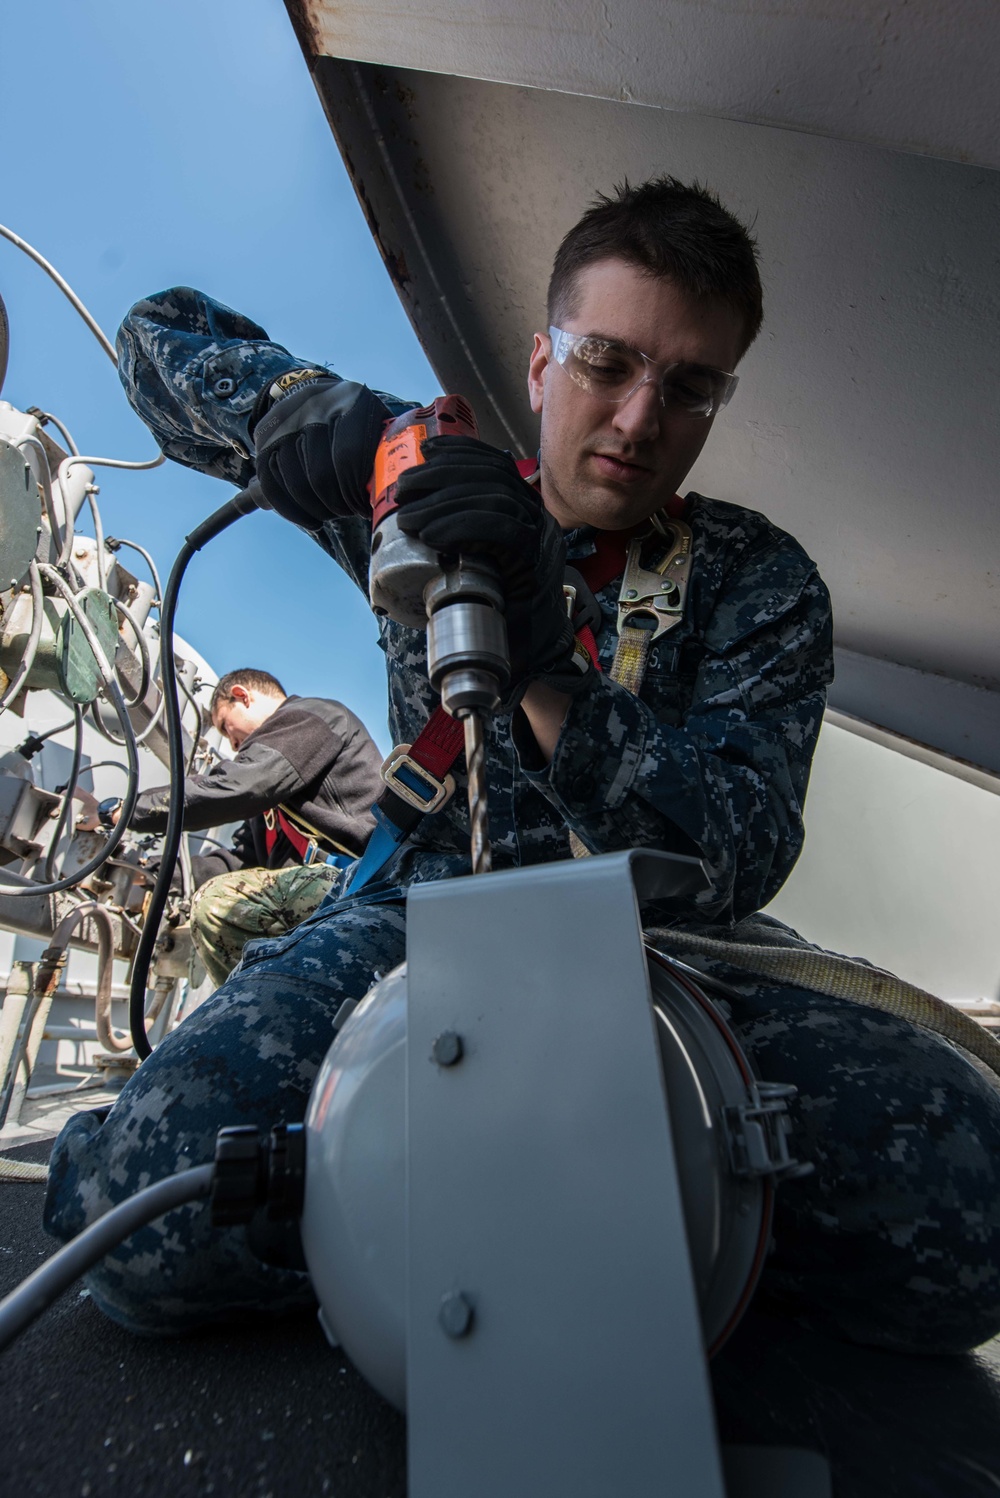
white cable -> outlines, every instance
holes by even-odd
[[[114,550],[122,546],[128,547],[134,550],[143,557],[150,571],[156,593],[151,607],[159,608],[162,600],[162,588],[158,571],[151,554],[141,545],[131,540],[124,538],[113,538],[109,537],[106,543],[110,549]]]
[[[136,470],[155,468],[165,462],[165,456],[162,452],[155,459],[144,462],[133,462],[93,457],[81,457],[75,443],[62,422],[43,411],[42,416],[55,424],[71,449],[72,456],[61,465],[57,476],[63,500],[66,528],[59,560],[64,565],[68,560],[73,538],[73,522],[63,485],[63,473],[75,462],[85,463],[93,467],[100,466]],[[40,252],[6,226],[0,224],[0,234],[27,255],[53,280],[88,326],[112,362],[117,366],[118,360],[115,348],[87,308],[66,281]],[[104,563],[99,550],[98,557],[99,574],[103,573]],[[99,525],[95,504],[91,500],[91,507],[95,514],[95,525]]]
[[[66,465],[73,462],[73,458],[61,460],[57,470],[56,477],[63,506],[64,524],[60,549],[57,556],[58,565],[65,567],[71,564],[73,545],[75,537],[75,518],[64,482],[64,472]]]
[[[65,491],[64,480],[73,463],[138,470],[143,470],[161,466],[166,460],[162,452],[155,459],[136,462],[81,455],[78,447],[64,423],[50,413],[35,408],[31,411],[42,424],[51,423],[56,427],[70,451],[70,456],[60,464],[57,475],[66,521],[66,534],[60,545],[60,561],[65,565],[75,534],[74,522]],[[96,499],[97,488],[87,485],[86,497],[93,519],[97,552],[98,583],[102,591],[107,591],[107,569],[102,522]],[[29,444],[40,453],[44,466],[43,487],[50,527],[56,540],[58,529],[52,499],[52,479],[48,456],[43,444],[36,436],[26,435],[16,441],[15,446]],[[141,551],[152,571],[159,591],[159,581],[150,555],[134,543],[122,542]]]
[[[50,895],[79,884],[108,859],[124,835],[138,795],[139,764],[136,738],[112,667],[92,625],[84,613],[74,593],[56,568],[48,564],[31,563],[37,572],[48,578],[62,595],[89,645],[126,738],[125,744],[128,763],[129,777],[118,822],[110,831],[107,840],[99,853],[68,878],[47,884],[24,883],[20,876],[11,873],[12,885],[4,877],[5,871],[0,868],[0,883],[7,895]]]
[[[85,464],[92,467],[107,467],[130,470],[146,470],[160,466],[166,462],[166,455],[161,452],[153,459],[141,461],[128,461],[96,456],[75,454],[64,460],[60,465],[60,470],[67,470],[76,463]]]
[[[152,681],[152,668],[148,642],[145,635],[128,607],[119,598],[111,597],[111,602],[129,625],[136,639],[141,665],[141,680],[137,695],[125,704],[131,708],[144,701]]]
[[[186,899],[190,899],[193,893],[193,877],[190,848],[190,833],[183,832],[181,841],[178,862],[181,874],[182,896]]]
[[[0,713],[6,710],[18,696],[25,683],[34,661],[41,635],[44,617],[44,602],[39,564],[34,560],[30,563],[29,571],[32,605],[32,620],[24,653],[14,677],[0,700]]]
[[[46,259],[29,244],[4,225],[0,224],[0,235],[20,249],[45,271],[67,298],[86,323],[112,362],[117,365],[117,355],[113,345],[80,299],[64,279]]]
[[[90,467],[108,467],[135,471],[148,470],[162,465],[167,459],[161,451],[155,459],[140,461],[128,461],[94,456],[75,454],[65,459],[61,462],[57,471],[57,480],[63,501],[65,520],[65,530],[62,548],[59,559],[60,565],[65,565],[69,559],[74,537],[74,526],[69,501],[66,494],[64,481],[71,467],[79,463]],[[91,508],[96,515],[96,507],[92,501]]]
[[[103,527],[99,509],[96,498],[97,486],[88,484],[86,491],[86,496],[91,513],[95,534],[97,571],[98,575],[98,586],[101,591],[107,592],[107,560],[105,551]]]
[[[64,423],[52,414],[36,408],[32,408],[28,413],[36,416],[42,425],[51,422],[60,433],[71,455],[79,455],[79,449]]]
[[[189,688],[181,672],[175,672],[175,678],[182,692],[195,714],[195,725],[192,737],[192,748],[185,770],[186,775],[192,774],[199,741],[202,735],[203,725],[202,710],[193,693]]]
[[[91,721],[99,733],[109,742],[119,747],[123,745],[125,741],[114,734],[100,716],[96,701],[91,706]],[[150,720],[142,731],[136,734],[136,743],[140,745],[144,744],[158,725],[163,715],[165,707],[165,697],[161,690],[160,700]]]
[[[61,565],[71,568],[79,580],[81,575],[72,560],[71,554],[75,533],[74,517],[64,488],[61,466],[57,474],[61,499],[63,506],[63,524],[59,522],[54,505],[51,468],[44,444],[35,435],[24,435],[14,443],[19,448],[28,445],[39,453],[44,467],[44,473],[40,481],[43,491],[43,500],[56,553]]]
[[[24,435],[13,444],[19,448],[28,444],[39,453],[44,467],[40,481],[53,540],[59,543],[61,563],[65,563],[75,538],[75,525],[63,481],[74,463],[141,470],[153,468],[165,463],[165,455],[161,453],[155,459],[138,462],[131,462],[81,455],[63,424],[44,411],[42,416],[56,425],[72,450],[72,455],[61,462],[57,474],[65,520],[65,530],[61,540],[53,502],[51,469],[45,447],[35,435]],[[94,525],[99,588],[107,592],[107,562],[101,517],[96,498],[97,487],[88,485],[86,495]],[[119,543],[131,546],[142,554],[150,567],[159,592],[159,579],[150,555],[135,543],[123,541]]]
[[[151,677],[151,683],[158,686],[160,693],[160,699],[150,720],[142,731],[136,734],[136,744],[144,744],[162,719],[166,704],[166,697],[161,684],[156,684],[155,677]],[[96,701],[91,706],[91,718],[96,730],[109,742],[121,747],[125,741],[115,736],[102,719]]]
[[[0,1180],[44,1183],[48,1177],[48,1166],[2,1157],[0,1161]]]
[[[72,802],[77,790],[81,771],[83,738],[83,715],[79,704],[73,701],[74,721],[74,738],[71,765],[68,778],[63,789],[63,798],[59,809],[55,828],[51,838],[43,869],[43,880],[47,883],[54,879],[54,863],[59,845],[72,811]]]
[[[138,742],[143,743],[158,725],[164,714],[166,703],[166,696],[161,681],[159,685],[160,695],[160,700],[146,728],[138,738]]]

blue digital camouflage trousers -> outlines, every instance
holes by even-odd
[[[772,1254],[760,1290],[772,1303],[817,1327],[854,1340],[904,1351],[953,1352],[975,1346],[1000,1330],[1000,1092],[959,1051],[937,1036],[877,1011],[780,984],[762,984],[714,962],[710,969],[732,986],[722,1006],[763,1079],[796,1084],[794,1153],[815,1163],[814,1174],[779,1187]],[[405,919],[402,903],[360,903],[330,903],[288,936],[249,944],[242,964],[217,993],[168,1036],[128,1083],[110,1113],[81,1113],[67,1123],[54,1148],[44,1224],[53,1235],[67,1240],[122,1197],[180,1168],[212,1160],[217,1129],[235,1124],[271,1125],[303,1118],[314,1077],[333,1038],[333,1019],[343,998],[364,996],[376,971],[387,971],[404,957]],[[301,1273],[265,1266],[248,1250],[245,1229],[213,1230],[205,1206],[182,1208],[139,1232],[92,1273],[87,1282],[97,1304],[113,1319],[136,1331],[159,1334],[255,1311],[278,1312],[311,1302],[308,1280]]]
[[[303,1120],[313,1080],[334,1037],[333,1020],[344,998],[362,998],[378,973],[385,973],[404,959],[405,919],[401,897],[393,904],[356,903],[329,916],[320,911],[285,936],[248,943],[241,964],[217,992],[168,1035],[130,1079],[109,1112],[91,1111],[71,1117],[56,1141],[51,1158],[44,1221],[47,1231],[66,1241],[124,1197],[177,1170],[213,1160],[216,1132],[227,1125],[254,1125],[266,1132],[276,1123]],[[280,1312],[309,1302],[311,1293],[304,1273],[265,1266],[248,1248],[245,1229],[215,1230],[201,1204],[181,1208],[134,1234],[124,1247],[107,1256],[86,1282],[96,1303],[113,1319],[138,1332],[161,1334],[255,1310]]]
[[[778,1185],[773,1249],[761,1282],[762,1298],[815,1328],[858,1342],[903,1352],[956,1353],[978,1345],[1000,1332],[1000,1084],[945,1038],[914,1024],[860,1004],[779,983],[765,983],[719,961],[687,958],[727,983],[720,1006],[762,1080],[794,1083],[799,1093],[790,1106],[793,1154],[815,1166],[812,1175]]]

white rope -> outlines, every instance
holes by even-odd
[[[46,1181],[48,1176],[48,1166],[14,1160],[0,1156],[0,1181],[7,1181],[19,1183],[32,1182],[42,1183]]]

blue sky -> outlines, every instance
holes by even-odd
[[[0,126],[6,149],[0,221],[34,245],[67,279],[111,337],[133,301],[172,284],[192,284],[250,315],[295,353],[423,403],[440,391],[368,233],[281,0],[50,0],[50,4],[6,6]],[[181,598],[177,628],[220,671],[249,663],[274,671],[292,692],[339,697],[361,715],[382,747],[387,747],[383,659],[366,603],[308,537],[271,515],[256,514],[240,522],[192,562]],[[130,409],[108,358],[47,276],[9,243],[0,238],[0,287],[11,325],[11,360],[1,397],[20,407],[36,404],[62,418],[85,453],[136,459],[154,454],[153,439]],[[148,474],[98,473],[105,529],[148,546],[165,575],[185,533],[233,490],[171,463]]]

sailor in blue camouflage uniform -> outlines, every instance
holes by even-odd
[[[498,565],[506,592],[513,667],[510,696],[488,727],[487,758],[494,867],[511,868],[570,857],[570,831],[593,853],[641,845],[697,854],[709,872],[708,890],[654,910],[651,925],[718,932],[765,906],[788,876],[803,843],[802,809],[833,662],[829,594],[802,547],[756,512],[689,493],[682,514],[692,531],[692,577],[682,624],[655,643],[638,693],[612,681],[619,581],[597,590],[599,666],[581,670],[561,592],[565,567],[594,552],[596,531],[627,532],[659,509],[682,483],[735,381],[731,373],[761,325],[760,287],[752,239],[710,193],[665,178],[598,200],[560,246],[550,287],[549,332],[537,334],[529,368],[530,399],[542,416],[540,491],[523,481],[507,454],[457,439],[436,439],[400,501],[399,524],[441,550],[484,550]],[[908,1351],[956,1351],[978,1344],[1000,1329],[1000,1095],[954,1046],[906,1022],[781,983],[760,983],[716,960],[734,1029],[765,1078],[797,1084],[795,1153],[816,1163],[815,1174],[782,1186],[764,1295],[813,1324],[857,1340]],[[291,934],[250,944],[231,979],[154,1050],[108,1113],[80,1113],[66,1125],[53,1152],[45,1222],[63,1240],[127,1194],[177,1169],[211,1160],[219,1127],[301,1119],[339,1007],[404,957],[406,887],[469,872],[465,786],[443,811],[422,820],[390,865],[358,895],[333,895]],[[258,325],[188,288],[138,302],[119,333],[120,372],[130,399],[169,457],[242,486],[257,472],[270,505],[312,535],[366,593],[371,525],[366,488],[382,423],[409,405],[339,378],[274,344]],[[206,1321],[309,1303],[306,1276],[260,1262],[241,1229],[213,1230],[201,1208],[184,1208],[138,1233],[87,1280],[106,1314],[137,1331],[162,1334]],[[382,618],[393,742],[413,742],[433,710],[423,633]]]

